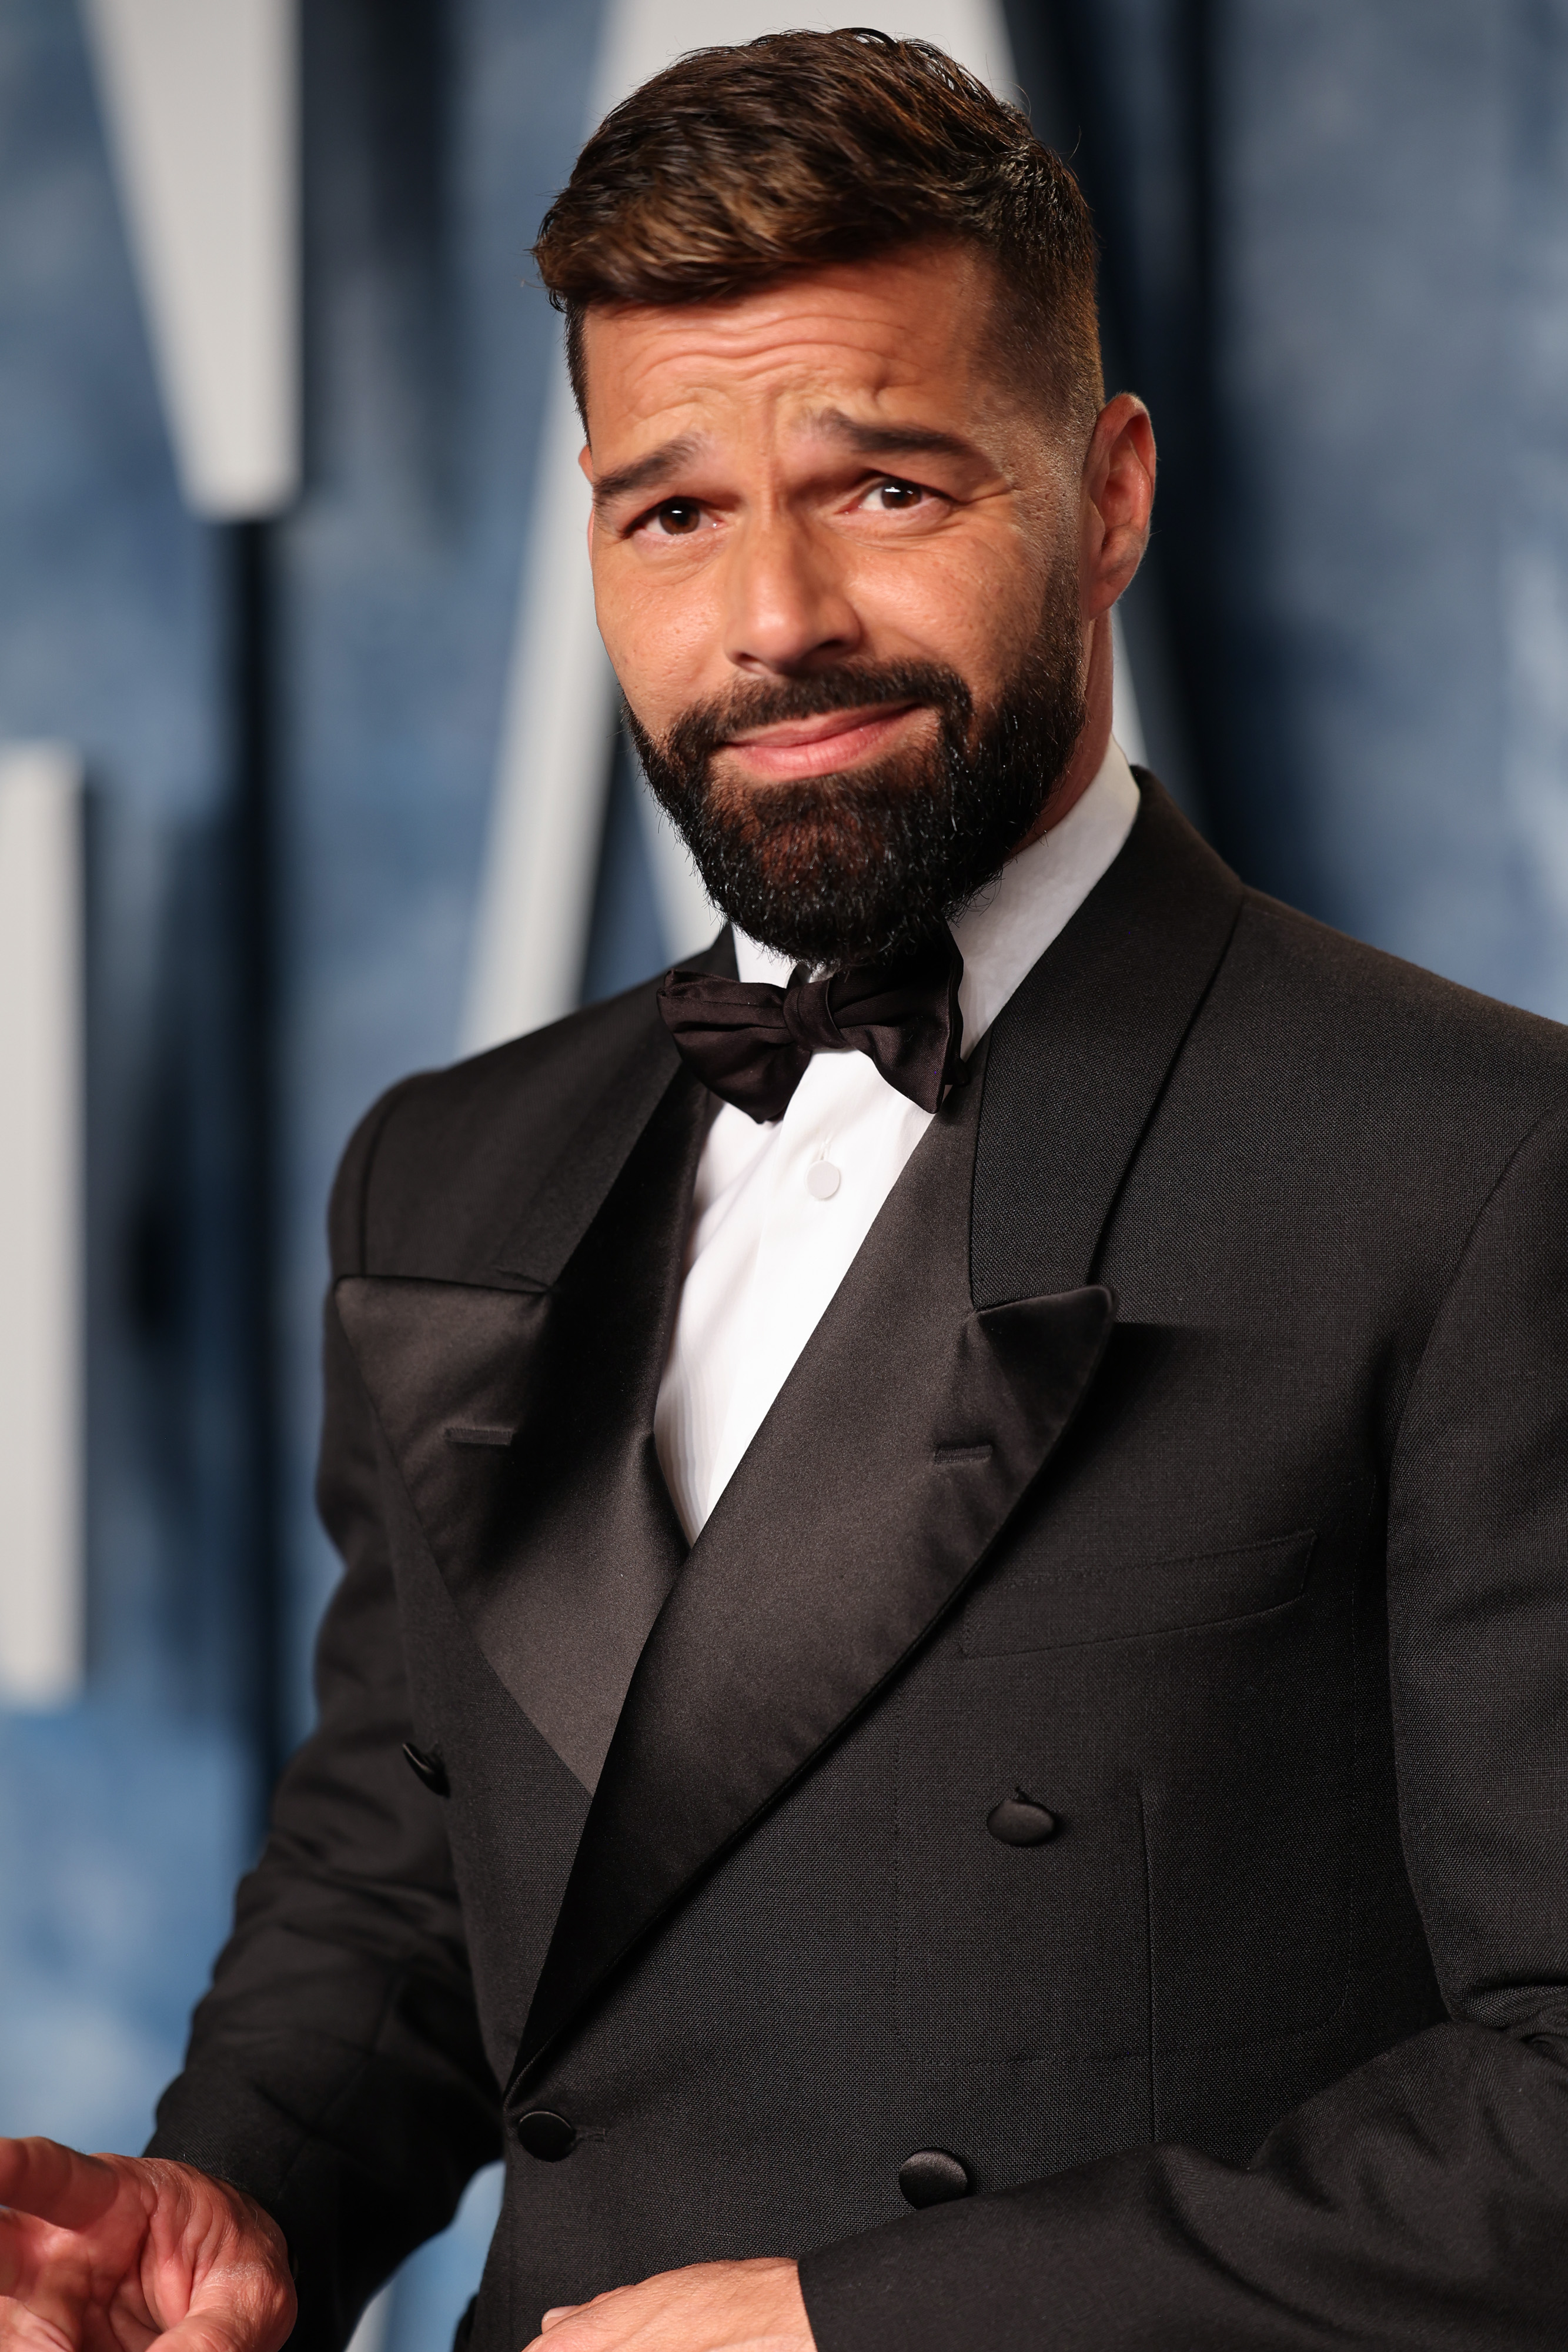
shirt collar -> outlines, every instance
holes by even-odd
[[[951,927],[965,963],[959,992],[966,1052],[985,1034],[1028,971],[1057,937],[1114,860],[1132,828],[1139,805],[1138,787],[1124,753],[1113,738],[1097,774],[1061,823],[1013,857]],[[741,981],[785,984],[793,967],[790,960],[736,931],[737,969]]]

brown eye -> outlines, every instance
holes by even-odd
[[[889,481],[879,485],[875,493],[883,511],[904,511],[918,504],[925,494],[918,486],[900,481]]]
[[[701,519],[701,507],[695,502],[678,499],[664,501],[656,510],[656,518],[664,532],[673,535],[687,535],[696,529]]]

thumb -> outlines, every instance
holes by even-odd
[[[146,2352],[279,2352],[297,2323],[298,2304],[286,2242],[274,2219],[241,2190],[182,2168],[170,2168],[181,2177],[171,2188],[184,2190],[191,2202],[173,2193],[162,2201],[141,2276],[151,2318],[162,2328]]]
[[[197,2293],[184,2316],[156,2337],[146,2352],[279,2352],[293,2330],[298,2314],[297,2298],[287,2272],[277,2273],[260,2264],[247,2263],[205,2284]]]

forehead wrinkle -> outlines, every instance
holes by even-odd
[[[917,395],[938,383],[946,386],[991,373],[976,343],[977,311],[990,313],[992,287],[977,285],[977,278],[994,278],[994,264],[966,247],[946,246],[854,263],[825,265],[727,299],[691,304],[591,307],[583,326],[591,378],[608,362],[622,385],[620,402],[642,412],[645,426],[659,415],[704,405],[716,395],[810,397],[828,404],[843,390],[879,407],[897,402],[899,386]]]
[[[889,315],[893,306],[862,304],[851,314],[828,300],[724,303],[694,313],[683,306],[620,313],[632,339],[616,354],[623,421],[634,435],[665,426],[656,450],[610,468],[595,489],[596,503],[606,503],[647,487],[662,468],[685,467],[739,436],[749,444],[758,433],[782,454],[779,435],[795,443],[819,436],[869,457],[925,451],[993,467],[996,457],[954,409],[973,406],[973,366],[943,367],[956,355],[946,348],[929,348],[918,323]]]
[[[951,426],[896,413],[906,403],[924,405],[920,380],[892,362],[854,383],[834,383],[835,371],[821,364],[821,354],[777,351],[758,353],[714,376],[705,373],[701,356],[686,349],[647,372],[641,387],[645,421],[651,425],[663,410],[674,423],[681,413],[730,417],[732,425],[769,415],[792,437],[820,437],[837,441],[860,454],[877,455],[894,447],[974,457],[984,454],[972,437]],[[669,436],[648,458],[631,461],[638,469],[638,487],[661,459],[676,466],[704,454],[714,444],[715,433],[698,422]],[[605,479],[620,487],[624,469],[619,468]],[[658,378],[674,373],[675,381],[659,388]],[[852,413],[862,400],[869,414]],[[942,398],[937,413],[951,406]]]
[[[905,419],[860,419],[834,407],[810,411],[802,421],[806,429],[841,442],[861,456],[876,457],[900,452],[942,454],[972,458],[984,455],[969,438],[954,431]]]
[[[648,319],[630,366],[638,381],[638,404],[655,410],[729,396],[815,397],[831,404],[837,386],[878,402],[932,375],[947,373],[946,349],[925,347],[926,339],[894,314],[879,315],[873,304],[851,316],[828,305],[820,310],[785,310],[759,316],[742,304],[734,310],[716,308],[699,317],[675,310]]]

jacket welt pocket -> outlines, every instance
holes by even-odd
[[[1068,1561],[1049,1572],[1003,1576],[977,1591],[963,1612],[961,1649],[968,1656],[988,1656],[1150,1635],[1250,1617],[1298,1600],[1304,1591],[1315,1535],[1307,1529],[1254,1545],[1191,1556],[1137,1562]]]

